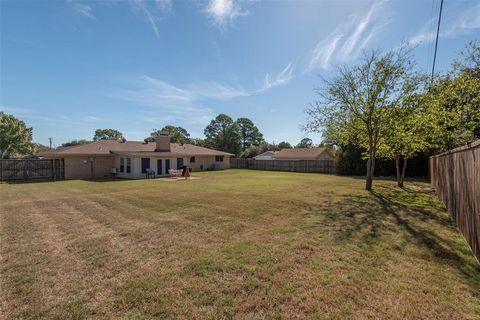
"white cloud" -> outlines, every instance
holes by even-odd
[[[151,110],[143,113],[142,120],[147,122],[156,123],[168,121],[173,122],[177,121],[190,124],[206,124],[214,115],[214,110],[203,106],[213,100],[219,101],[249,96],[256,94],[262,93],[271,88],[285,84],[289,82],[293,76],[293,67],[289,63],[284,69],[273,78],[267,74],[265,78],[265,82],[260,89],[248,90],[241,87],[227,85],[216,82],[197,82],[180,87],[167,82],[147,75],[143,75],[135,81],[127,84],[129,88],[122,88],[114,90],[110,95],[110,97],[128,102],[140,108],[148,108]]]
[[[271,88],[278,86],[283,85],[287,83],[292,79],[293,75],[294,68],[292,66],[290,62],[277,76],[272,79],[273,78],[269,75],[271,74],[266,74],[264,84],[262,88],[257,91],[259,92],[263,92]]]
[[[383,9],[385,2],[380,2],[374,2],[368,11],[364,16],[353,16],[349,18],[349,21],[345,21],[341,23],[329,34],[317,44],[310,54],[308,65],[303,72],[309,72],[316,69],[329,69],[333,64],[342,63],[356,59],[363,49],[367,47],[371,41],[385,25],[390,22],[387,15]]]
[[[133,2],[136,8],[137,9],[144,15],[151,27],[155,34],[158,40],[159,37],[159,31],[156,23],[155,18],[151,12],[148,9],[146,5],[143,0],[134,0]]]
[[[235,0],[210,0],[204,11],[210,19],[215,26],[225,27],[229,24],[233,23],[234,19],[241,16],[245,16],[249,14],[248,11],[243,10],[240,5],[240,2]]]
[[[183,87],[179,87],[158,79],[145,75],[134,83],[135,89],[123,90],[121,96],[125,99],[135,101],[141,101],[144,105],[153,107],[166,105],[171,106],[181,106],[183,107],[195,104],[205,99],[222,100],[251,95],[251,93],[242,88],[229,86],[214,82],[194,83]]]
[[[464,9],[462,12],[458,13],[453,12],[453,10],[448,10],[443,13],[439,36],[441,38],[453,38],[459,35],[468,34],[480,28],[480,5],[476,5],[476,6]],[[419,32],[415,35],[408,39],[407,43],[412,46],[419,45],[424,45],[435,41],[436,33],[437,18],[434,18],[427,22],[426,22]],[[433,31],[432,25],[436,25]]]
[[[222,100],[251,95],[251,93],[239,87],[233,87],[224,85],[214,82],[208,82],[206,83],[196,83],[189,86],[188,89],[196,98],[209,98],[213,99]]]
[[[240,97],[250,96],[254,94],[261,93],[274,87],[286,84],[292,79],[294,69],[290,62],[285,68],[274,77],[271,77],[268,73],[265,77],[265,81],[261,88],[257,89],[248,90],[238,86],[231,86],[212,81],[208,82],[196,82],[180,87],[159,79],[146,75],[141,76],[139,80],[134,83],[135,88],[121,91],[128,94],[123,96],[131,100],[143,100],[143,97],[149,97],[147,105],[169,104],[167,105],[190,104],[201,101],[205,99],[224,100]]]
[[[309,71],[316,68],[327,69],[330,65],[333,53],[336,52],[337,47],[339,42],[344,36],[343,34],[334,32],[329,35],[324,39],[317,44],[317,45],[312,51],[309,64],[305,71]]]
[[[90,6],[86,4],[79,3],[75,3],[73,7],[77,12],[91,19],[96,19],[94,15],[93,17],[91,5]]]

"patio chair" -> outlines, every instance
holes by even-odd
[[[154,179],[155,177],[155,171],[149,168],[147,169],[146,170],[146,176],[147,180],[149,178]]]

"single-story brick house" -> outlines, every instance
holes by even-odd
[[[144,178],[148,169],[153,170],[158,178],[169,174],[168,170],[180,168],[185,165],[196,171],[212,169],[225,169],[230,167],[230,159],[233,154],[188,144],[171,143],[169,136],[158,136],[155,142],[107,140],[97,141],[86,144],[63,148],[43,153],[43,157],[49,159],[64,159],[65,179],[81,179],[111,177],[116,177],[136,179]]]
[[[274,160],[333,160],[335,159],[334,155],[328,148],[320,147],[314,148],[297,148],[283,149],[279,151],[274,153]]]

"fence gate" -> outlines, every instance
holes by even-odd
[[[0,182],[7,181],[23,181],[46,180],[64,180],[64,159],[0,159]]]

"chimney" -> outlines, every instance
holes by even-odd
[[[155,136],[156,146],[155,152],[169,152],[171,151],[170,146],[170,137],[167,135],[160,135],[156,137]]]

